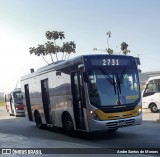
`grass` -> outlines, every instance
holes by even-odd
[[[0,101],[0,107],[4,107],[4,102],[2,101]]]

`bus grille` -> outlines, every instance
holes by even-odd
[[[134,110],[135,106],[136,105],[130,105],[132,106],[127,106],[120,108],[108,107],[104,107],[98,108],[101,110],[105,113],[113,113],[114,111],[114,113],[118,112],[122,112]]]
[[[117,128],[118,127],[129,126],[134,124],[135,120],[134,119],[130,119],[128,120],[121,120],[114,122],[110,122],[106,123],[106,126],[110,129]]]

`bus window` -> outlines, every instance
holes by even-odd
[[[91,104],[95,105],[96,106],[112,106],[118,103],[118,100],[120,100],[120,103],[123,104],[127,104],[134,103],[138,100],[140,96],[139,85],[137,85],[138,83],[138,79],[137,75],[136,70],[132,69],[126,69],[124,74],[124,70],[122,69],[113,70],[115,71],[109,70],[104,71],[100,69],[94,69],[92,70],[88,70],[89,78],[90,78],[88,84],[90,100]]]
[[[13,93],[13,98],[15,103],[18,104],[22,104],[23,102],[22,92],[18,91],[14,92]]]
[[[152,95],[157,92],[157,84],[155,83],[149,83],[146,87],[146,88],[144,92],[143,97],[147,96]]]

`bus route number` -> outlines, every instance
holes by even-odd
[[[106,65],[119,65],[119,60],[117,59],[103,59],[103,63],[104,67]]]

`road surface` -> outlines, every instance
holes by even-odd
[[[16,117],[10,116],[5,112],[4,108],[0,108],[0,134],[1,148],[53,148],[56,150],[55,148],[92,148],[91,150],[95,152],[99,150],[96,148],[102,148],[109,152],[110,156],[114,156],[119,155],[117,154],[110,154],[116,151],[121,148],[125,150],[131,150],[139,148],[148,150],[150,148],[156,149],[160,148],[160,135],[159,137],[160,129],[160,123],[157,121],[159,117],[159,113],[154,114],[147,110],[143,110],[143,124],[138,126],[128,127],[124,128],[120,128],[117,132],[113,133],[105,132],[92,134],[92,135],[81,133],[77,133],[75,138],[69,137],[64,134],[62,130],[58,128],[50,130],[50,129],[45,130],[41,130],[35,127],[35,123],[31,122],[25,117]],[[134,156],[157,156],[157,153],[151,154],[138,154],[134,154]],[[128,156],[129,154],[119,154],[121,156]],[[79,150],[73,149],[73,151],[84,151],[80,149]],[[57,153],[61,156],[66,156],[63,154]],[[74,156],[76,155],[71,153],[69,156]],[[98,155],[91,153],[93,157]],[[101,154],[103,157],[107,155]]]

